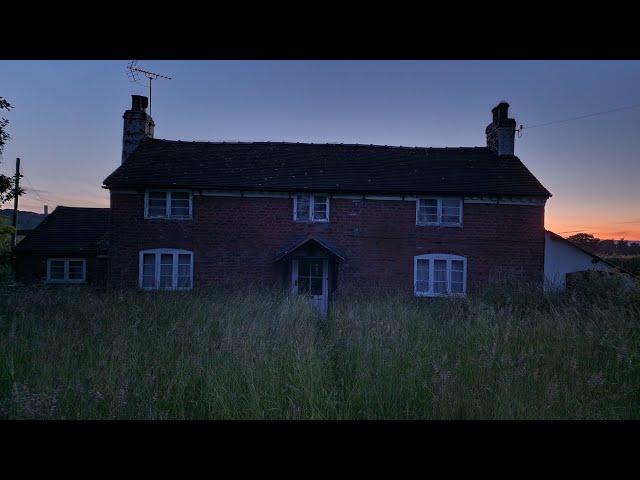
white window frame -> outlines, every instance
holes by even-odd
[[[139,287],[144,290],[152,291],[159,290],[192,290],[194,281],[193,273],[194,269],[194,254],[191,250],[180,249],[160,248],[158,249],[147,249],[139,252]],[[172,286],[168,288],[160,288],[160,263],[162,254],[173,254],[172,271]],[[178,255],[185,254],[190,255],[190,274],[191,282],[189,287],[177,287],[178,277]],[[155,283],[154,287],[144,287],[143,282],[144,254],[151,254],[155,255],[154,273]]]
[[[463,221],[463,207],[464,203],[462,198],[456,197],[418,197],[416,200],[416,226],[434,226],[457,227],[462,227]],[[438,218],[437,222],[421,222],[419,218],[420,204],[420,200],[437,200],[437,212]],[[442,204],[443,200],[458,200],[460,211],[460,218],[459,222],[442,222],[442,211],[443,209]]]
[[[151,188],[145,190],[144,205],[144,219],[161,219],[184,220],[192,220],[193,202],[193,194],[191,190],[187,189],[160,189]],[[188,216],[171,216],[171,198],[173,192],[189,192],[189,212]],[[165,215],[149,215],[149,192],[159,192],[166,193]]]
[[[47,274],[46,272],[47,283],[70,283],[68,284],[85,283],[86,281],[86,258],[48,258],[47,261]],[[51,261],[61,261],[65,262],[64,265],[64,279],[51,279]],[[69,279],[69,261],[82,261],[82,279]]]
[[[463,256],[451,254],[423,254],[414,257],[414,296],[436,297],[449,296],[466,296],[467,276],[467,259]],[[435,260],[445,260],[447,263],[447,293],[438,293],[434,292],[434,268]],[[463,261],[463,272],[462,293],[451,293],[451,264],[452,260]],[[429,291],[417,291],[418,260],[429,260]]]
[[[330,197],[328,194],[318,193],[296,193],[293,197],[293,217],[294,221],[298,222],[311,223],[328,223],[330,216]],[[315,196],[322,196],[326,197],[327,213],[326,219],[314,219]],[[310,219],[298,219],[297,210],[298,197],[303,195],[308,196],[309,198],[309,207]]]

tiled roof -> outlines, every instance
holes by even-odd
[[[309,244],[313,245],[317,245],[324,250],[334,256],[337,260],[341,262],[345,260],[345,257],[340,250],[329,242],[313,235],[303,235],[293,240],[280,251],[277,254],[275,260],[278,261],[288,257],[298,249]]]
[[[286,191],[312,191],[338,193],[423,194],[449,194],[547,197],[551,195],[516,156],[499,157],[486,147],[437,148],[334,144],[283,143],[269,142],[241,143],[189,142],[146,139],[127,161],[113,172],[104,182],[107,188],[157,186],[241,190]]]
[[[50,214],[32,231],[16,245],[15,252],[40,252],[63,253],[98,252],[107,251],[107,238],[110,214],[108,208],[87,208],[59,206]]]

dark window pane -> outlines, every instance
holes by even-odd
[[[312,277],[310,280],[310,289],[309,293],[312,295],[322,295],[323,291],[323,279],[320,277]]]
[[[64,275],[65,261],[50,261],[50,278],[53,280],[64,280]]]
[[[327,213],[328,209],[327,196],[314,196],[314,220],[326,220],[328,217]]]
[[[171,216],[176,217],[189,217],[190,196],[189,192],[171,192]]]
[[[296,214],[296,220],[310,220],[310,200],[309,195],[298,195],[296,198],[296,203],[297,207]]]
[[[307,277],[299,277],[298,280],[298,286],[297,290],[299,294],[309,294],[310,289],[310,285],[309,278]]]
[[[69,261],[68,272],[68,280],[82,280],[84,275],[82,274],[84,273],[83,262],[81,261]]]
[[[434,281],[434,292],[437,294],[443,294],[447,293],[447,282]]]
[[[313,260],[309,262],[310,266],[310,275],[313,276],[321,276],[322,274],[322,260]]]
[[[298,276],[301,277],[308,277],[310,274],[310,263],[306,260],[302,259],[298,260]]]
[[[427,281],[420,280],[416,281],[416,291],[424,293],[428,292],[429,288],[429,282]]]
[[[166,216],[166,192],[148,192],[148,215],[153,217],[158,216]]]
[[[422,281],[429,282],[429,260],[419,259],[417,262],[417,280]]]

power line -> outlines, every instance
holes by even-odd
[[[44,204],[48,204],[48,202],[43,199],[38,192],[38,188],[37,190],[30,181],[28,177],[23,173],[23,177],[26,181],[29,186],[30,186],[31,190],[32,191],[33,191],[38,199]]]
[[[575,117],[552,121],[544,123],[536,124],[528,126],[521,126],[521,129],[528,129],[541,127],[559,123],[567,122],[582,119],[616,112],[625,110],[638,108],[640,107],[640,103],[636,104],[621,107],[604,111],[597,112]]]

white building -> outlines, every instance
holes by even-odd
[[[555,233],[547,230],[545,233],[545,247],[544,270],[545,275],[544,288],[545,291],[560,291],[566,289],[567,274],[592,270],[615,273],[616,272],[623,272],[620,268],[613,265],[598,256],[587,251],[566,239]]]

